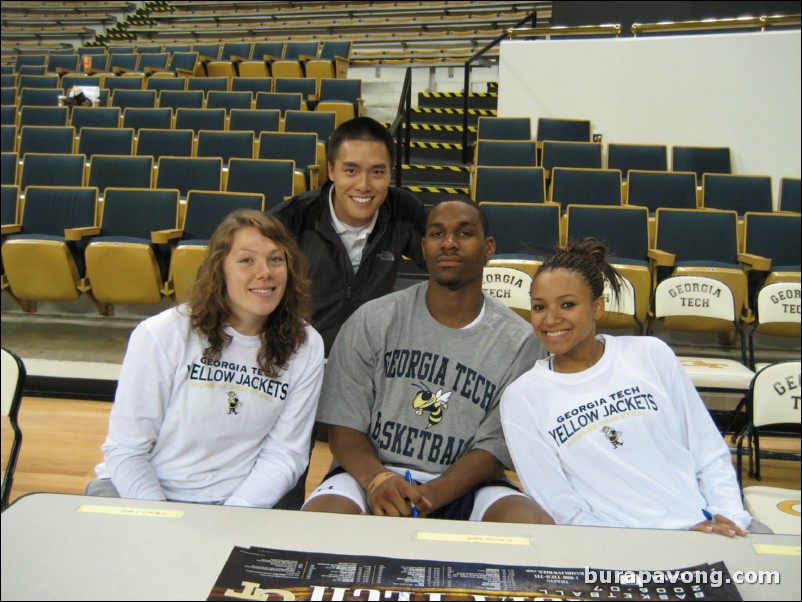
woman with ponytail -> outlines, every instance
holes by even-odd
[[[533,329],[550,354],[508,387],[501,400],[502,423],[508,446],[525,491],[560,524],[618,527],[688,529],[733,536],[746,534],[752,519],[743,507],[730,453],[694,387],[673,352],[664,342],[652,337],[616,337],[597,335],[595,322],[605,311],[604,287],[606,279],[616,301],[621,287],[621,277],[607,261],[607,247],[596,239],[586,239],[560,248],[542,264],[533,281],[531,292]]]

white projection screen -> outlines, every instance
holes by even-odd
[[[775,206],[781,177],[800,177],[801,56],[800,31],[785,31],[669,36],[643,38],[507,41],[501,44],[499,75],[499,116],[531,116],[535,132],[537,116],[591,119],[593,132],[601,134],[606,147],[609,142],[666,144],[671,145],[731,146],[733,173],[772,175]]]

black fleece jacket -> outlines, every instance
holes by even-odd
[[[327,356],[336,336],[346,319],[365,302],[393,291],[401,255],[407,256],[425,270],[421,241],[425,229],[426,211],[420,200],[405,190],[391,187],[385,201],[380,208],[376,224],[367,242],[358,271],[354,273],[347,251],[333,227],[329,202],[329,192],[332,185],[330,181],[319,189],[300,194],[272,211],[288,228],[295,237],[307,259],[312,283],[313,326],[323,337]]]

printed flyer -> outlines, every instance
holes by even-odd
[[[410,600],[433,601],[469,600],[482,601],[581,600],[742,600],[723,562],[659,571],[513,566],[299,552],[255,547],[247,548],[236,547],[232,552],[207,600],[253,600],[276,601],[304,600],[335,601],[358,600]]]

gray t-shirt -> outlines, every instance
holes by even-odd
[[[444,473],[452,463],[469,451],[480,448],[492,454],[508,467],[512,466],[504,440],[499,415],[499,401],[504,388],[546,355],[528,324],[500,303],[485,294],[485,311],[480,323],[464,329],[448,328],[431,317],[425,301],[428,283],[423,283],[366,303],[348,320],[335,341],[325,372],[318,413],[319,422],[353,428],[368,435],[382,464],[415,469],[435,474]]]

